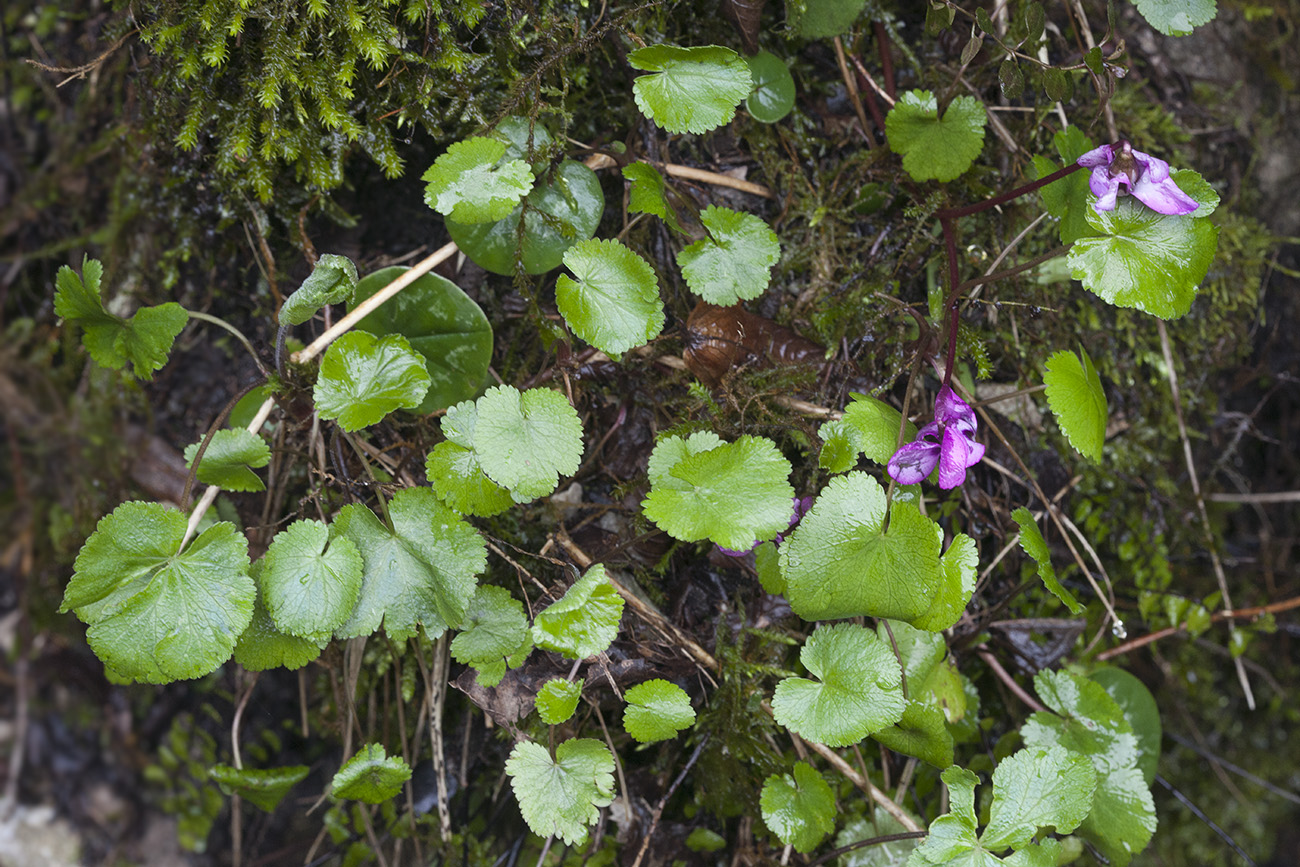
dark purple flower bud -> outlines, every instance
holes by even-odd
[[[1194,212],[1200,205],[1180,189],[1171,177],[1169,163],[1131,148],[1130,142],[1122,140],[1112,145],[1103,145],[1082,155],[1077,161],[1077,165],[1093,169],[1088,186],[1097,199],[1093,206],[1099,213],[1115,209],[1119,194],[1131,195],[1156,212],[1168,215],[1182,215]]]

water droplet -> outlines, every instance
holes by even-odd
[[[1127,638],[1127,630],[1122,620],[1117,619],[1113,624],[1111,629],[1113,636],[1119,640],[1123,640]]]

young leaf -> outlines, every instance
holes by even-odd
[[[476,589],[476,577],[486,566],[486,545],[477,532],[426,488],[408,488],[398,491],[389,503],[390,527],[380,522],[369,508],[360,504],[345,505],[333,523],[332,536],[349,538],[361,552],[364,570],[360,595],[349,619],[335,631],[340,639],[372,634],[382,625],[391,639],[401,642],[414,635],[421,624],[429,638],[439,637],[447,628],[460,625]]]
[[[668,45],[655,45],[634,50],[627,57],[630,66],[654,74],[638,76],[633,83],[635,101],[643,113],[670,133],[704,133],[728,123],[734,114],[736,105],[748,96],[753,86],[748,65],[735,51],[719,46],[684,48]]]
[[[938,525],[920,513],[915,503],[896,500],[891,507],[888,531],[884,532],[886,496],[879,483],[865,473],[853,472],[832,479],[812,508],[780,548],[781,564],[787,583],[787,597],[796,614],[808,620],[868,616],[907,621],[932,631],[949,627],[956,621],[973,591],[975,572],[973,540],[959,534],[941,559],[942,532]]]
[[[387,757],[385,748],[379,744],[372,743],[365,746],[343,765],[333,778],[331,783],[332,795],[335,799],[359,800],[371,804],[380,804],[396,796],[412,774],[412,769],[401,756]]]
[[[247,541],[231,523],[215,523],[181,552],[187,519],[179,512],[156,503],[126,502],[101,520],[76,559],[74,574],[66,589],[60,612],[74,611],[89,627],[86,635],[92,648],[104,663],[122,677],[154,684],[204,676],[229,659],[238,638],[251,620],[257,590],[249,572]]]
[[[1082,282],[1085,288],[1112,305],[1135,308],[1164,319],[1180,317],[1189,310],[1214,258],[1219,230],[1206,219],[1194,216],[1167,216],[1152,210],[1131,197],[1123,197],[1113,210],[1099,213],[1090,207],[1085,214],[1088,223],[1100,236],[1079,239],[1068,253],[1067,260],[1072,276]]]
[[[1048,359],[1044,378],[1048,402],[1063,431],[1078,452],[1093,461],[1100,461],[1105,438],[1108,410],[1105,394],[1098,374],[1085,349],[1081,347],[1079,356],[1064,350],[1056,352]]]
[[[466,224],[491,223],[505,218],[532,189],[534,177],[528,164],[519,159],[503,160],[508,145],[496,138],[474,137],[452,144],[421,177],[426,182],[425,203],[441,214]]]
[[[850,404],[845,407],[842,423],[851,431],[851,439],[855,448],[871,461],[884,466],[898,449],[898,437],[900,425],[903,421],[900,411],[876,398],[854,393]],[[917,427],[909,421],[904,427],[904,443],[916,439]]]
[[[323,522],[301,519],[276,535],[266,553],[259,582],[267,609],[277,628],[288,635],[309,639],[325,639],[347,620],[354,608],[360,592],[364,566],[362,556],[354,543],[343,535],[331,539],[329,529]]]
[[[579,701],[584,681],[580,678],[576,683],[559,678],[553,678],[545,683],[539,691],[536,698],[536,708],[542,721],[549,725],[562,724],[570,718],[575,710]]]
[[[1084,608],[1069,591],[1061,585],[1055,574],[1051,561],[1049,548],[1029,510],[1023,506],[1013,511],[1011,516],[1020,527],[1020,545],[1025,552],[1037,562],[1039,576],[1048,590],[1065,604],[1072,614],[1078,615]]]
[[[545,747],[527,740],[516,744],[506,764],[506,770],[523,816],[530,829],[541,837],[559,836],[567,845],[579,847],[585,844],[589,827],[597,820],[599,808],[612,804],[614,788],[614,763],[612,755],[602,742],[592,739],[569,739],[559,745],[552,760]]]
[[[795,764],[792,775],[771,775],[765,780],[760,799],[760,805],[763,821],[784,844],[792,845],[798,853],[809,853],[835,826],[835,799],[831,788],[814,768],[802,761]]]
[[[1028,845],[1041,828],[1052,827],[1057,833],[1067,834],[1073,831],[1089,812],[1097,782],[1096,772],[1086,757],[1058,746],[1046,748],[1026,748],[1002,760],[993,773],[993,799],[989,822],[979,840],[982,846],[995,851],[1010,847],[1018,849]]]
[[[188,321],[188,312],[175,302],[139,309],[130,319],[123,319],[106,311],[101,300],[100,285],[103,269],[99,260],[85,258],[82,267],[84,283],[70,267],[62,265],[56,276],[55,313],[65,320],[78,324],[83,330],[83,344],[94,361],[102,367],[117,370],[130,363],[136,378],[147,379],[166,363],[175,339]]]
[[[310,767],[301,765],[264,769],[239,769],[219,763],[209,768],[209,776],[228,795],[238,795],[266,812],[273,812],[288,791],[310,773]]]
[[[818,436],[823,442],[818,461],[819,467],[833,473],[842,473],[854,468],[857,462],[862,440],[854,428],[846,424],[842,418],[824,422],[818,431]]]
[[[450,441],[437,444],[427,457],[426,470],[430,485],[445,503],[462,514],[489,517],[502,513],[515,504],[510,492],[498,485],[486,476],[472,450]],[[474,406],[468,401],[461,405]]]
[[[669,204],[666,197],[666,184],[661,174],[651,165],[641,162],[636,162],[623,167],[622,174],[629,183],[628,211],[636,213],[648,213],[658,217],[674,230],[680,232],[681,228],[676,213]]]
[[[265,490],[264,483],[251,469],[265,467],[270,461],[270,448],[260,436],[243,429],[224,429],[216,432],[205,451],[197,473],[197,481],[232,491],[246,491],[257,492]],[[194,443],[186,447],[184,454],[186,466],[190,467],[201,443]]]
[[[430,385],[417,411],[424,414],[449,407],[460,401],[477,397],[486,382],[493,349],[493,330],[482,309],[454,283],[436,274],[425,274],[360,321],[356,328],[378,335],[399,334],[406,338],[411,348],[422,357],[430,379]],[[357,284],[353,306],[360,305],[409,269],[392,266],[372,273]]]
[[[549,176],[549,181],[534,188],[527,198],[528,209],[526,215],[521,204],[498,222],[469,224],[448,218],[445,223],[452,240],[478,265],[494,273],[509,276],[515,274],[516,256],[525,273],[541,274],[560,266],[564,252],[576,242],[592,237],[600,222],[604,207],[604,198],[599,181],[594,172],[578,162],[566,159]]]
[[[1097,773],[1097,786],[1088,815],[1078,829],[1079,835],[1089,840],[1114,864],[1123,867],[1148,844],[1156,829],[1156,813],[1148,785],[1138,764],[1139,754],[1138,741],[1120,707],[1098,683],[1063,672],[1045,671],[1035,676],[1035,687],[1041,700],[1056,713],[1037,712],[1022,725],[1021,734],[1027,747],[1060,746],[1088,757]]]
[[[671,537],[690,542],[706,539],[725,548],[742,551],[789,528],[794,492],[787,480],[791,470],[790,464],[769,439],[744,435],[735,442],[684,455],[669,470],[663,470],[664,458],[659,456],[661,448],[666,456],[679,455],[684,443],[675,436],[656,445],[651,457],[651,491],[642,504],[645,514]],[[694,437],[684,448],[690,450]]]
[[[452,657],[458,662],[471,666],[478,670],[477,681],[479,685],[489,688],[497,685],[505,673],[508,664],[517,668],[532,649],[532,639],[522,603],[504,588],[488,585],[479,587],[465,614],[461,632],[452,640],[450,649]]]
[[[891,150],[903,156],[903,167],[914,180],[921,181],[933,179],[943,182],[954,180],[969,168],[982,149],[986,116],[982,103],[970,96],[959,96],[952,100],[941,119],[938,114],[937,102],[931,91],[913,90],[902,94],[886,118],[886,132]]]
[[[532,630],[533,641],[540,648],[560,653],[569,659],[585,659],[605,651],[616,637],[624,603],[601,564],[594,564],[561,598],[537,614]]]
[[[762,51],[747,59],[755,89],[746,99],[746,108],[753,117],[763,123],[776,123],[786,116],[794,106],[796,92],[794,80],[785,62],[771,52]]]
[[[1215,0],[1135,0],[1135,6],[1152,27],[1167,36],[1185,36],[1190,35],[1194,27],[1207,23],[1214,19],[1217,10]]]
[[[772,703],[775,720],[809,740],[835,747],[851,746],[872,733],[899,722],[906,705],[901,690],[901,670],[890,646],[869,630],[854,624],[843,623],[818,628],[807,640],[800,654],[801,663],[821,682],[795,677],[787,678],[778,683]]]
[[[626,691],[625,696],[628,706],[624,713],[624,726],[629,735],[641,743],[649,743],[668,739],[676,736],[677,732],[691,726],[695,720],[695,713],[685,692],[678,686],[662,679],[654,679],[640,684]]]
[[[491,388],[477,402],[473,438],[475,456],[489,479],[510,491],[516,502],[526,502],[552,493],[557,485],[559,476],[574,474],[578,469],[582,452],[582,436],[581,423],[576,412],[563,395],[556,391],[542,388],[530,389],[522,394],[512,386],[504,385]]]
[[[938,706],[908,699],[902,716],[896,724],[873,733],[871,737],[891,750],[923,760],[937,768],[946,768],[953,764],[954,756],[954,740],[947,727],[944,714]]]
[[[556,301],[559,311],[577,336],[601,350],[615,355],[648,342],[661,332],[665,321],[663,304],[660,298],[657,276],[648,262],[617,240],[589,239],[578,243],[564,254],[564,264],[578,279],[560,274],[556,284]]]
[[[397,333],[380,338],[363,331],[353,331],[338,337],[325,353],[313,394],[320,417],[335,420],[345,431],[355,431],[378,422],[395,409],[420,407],[431,381],[422,357],[414,352],[405,338]]]
[[[710,303],[726,306],[762,295],[770,282],[771,270],[780,258],[780,246],[776,235],[764,221],[754,215],[716,206],[709,206],[699,215],[710,236],[683,248],[676,258],[689,288]]]
[[[358,275],[354,263],[347,257],[334,254],[323,254],[316,262],[311,273],[298,289],[293,292],[283,303],[278,314],[278,321],[281,326],[298,325],[310,320],[320,309],[328,305],[341,303],[350,299],[357,285]]]

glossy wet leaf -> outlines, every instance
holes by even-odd
[[[805,0],[797,6],[791,3],[790,9],[791,27],[802,37],[808,39],[830,38],[847,32],[865,7],[867,0]]]
[[[676,213],[667,201],[665,180],[658,170],[646,163],[638,162],[623,167],[622,174],[629,183],[628,211],[635,213],[648,213],[658,217],[676,231],[682,231]]]
[[[73,611],[88,625],[87,640],[99,658],[122,677],[154,684],[205,676],[229,659],[239,637],[251,620],[257,590],[249,573],[248,545],[244,536],[229,522],[216,523],[180,551],[187,521],[181,513],[157,503],[126,502],[104,517],[79,553],[59,611]]]
[[[536,699],[536,708],[542,721],[549,725],[559,725],[571,718],[579,702],[584,681],[580,678],[576,683],[559,678],[553,678],[545,683],[538,692]]]
[[[472,440],[475,457],[489,479],[510,491],[516,502],[525,502],[553,493],[561,475],[573,475],[578,469],[583,449],[581,423],[574,409],[560,392],[543,388],[530,389],[522,393],[511,386],[498,386],[488,390],[477,402]]]
[[[356,328],[378,335],[398,334],[405,337],[410,347],[423,358],[430,380],[430,385],[416,411],[430,413],[478,395],[489,378],[488,371],[493,349],[493,330],[481,308],[452,282],[436,274],[425,274],[361,320]],[[370,274],[357,285],[353,307],[360,304],[403,274],[408,269],[393,266]]]
[[[442,501],[462,514],[489,517],[500,514],[515,504],[510,492],[487,477],[480,466],[472,446],[472,436],[465,438],[471,445],[467,447],[459,442],[449,439],[435,446],[426,459],[426,472],[430,485]],[[470,431],[477,416],[473,402],[466,401],[450,409],[442,421],[444,433],[448,431],[448,419],[452,419],[459,413],[466,414]]]
[[[685,442],[674,436],[657,444],[651,457],[651,491],[641,504],[647,516],[672,537],[689,542],[706,539],[725,548],[742,551],[789,528],[794,492],[788,481],[791,470],[789,462],[768,438],[741,436],[735,443],[720,443],[706,450],[694,451],[695,437]],[[699,443],[711,442],[707,437]]]
[[[577,337],[607,353],[616,355],[649,342],[663,330],[665,317],[656,273],[647,261],[617,240],[590,239],[578,243],[564,254],[564,264],[575,276],[559,275],[555,288],[557,308]]]
[[[259,589],[250,623],[240,636],[233,650],[233,660],[249,671],[263,671],[281,667],[291,670],[299,669],[318,658],[324,647],[328,642],[327,638],[315,639],[305,639],[285,634],[277,628],[265,606],[260,589],[260,576],[263,560],[255,561],[249,573],[259,585]]]
[[[431,381],[423,358],[412,350],[406,338],[396,333],[381,338],[364,331],[352,331],[336,339],[325,353],[313,394],[321,418],[336,420],[345,431],[355,431],[377,423],[398,408],[412,409],[420,407]]]
[[[954,756],[954,740],[947,727],[943,712],[936,706],[909,699],[898,722],[873,733],[871,737],[891,750],[920,759],[937,768],[946,768],[953,764]]]
[[[524,273],[541,274],[558,267],[564,254],[573,244],[593,236],[604,210],[604,197],[596,174],[580,163],[566,159],[553,170],[543,174],[526,198],[527,213],[522,204],[498,222],[469,224],[447,218],[446,228],[458,247],[478,265],[491,272],[508,276],[514,274],[517,253]],[[520,229],[523,220],[522,243]]]
[[[210,778],[219,785],[227,795],[237,795],[266,812],[273,812],[290,789],[309,775],[310,767],[302,765],[262,769],[245,768],[240,770],[222,763],[211,767],[209,771]]]
[[[586,841],[589,827],[599,818],[599,808],[612,804],[614,792],[614,760],[606,745],[597,739],[568,739],[558,746],[553,760],[545,747],[527,740],[516,744],[505,766],[524,819],[533,833],[544,838],[556,836],[571,846],[582,846]]]
[[[478,587],[461,624],[462,631],[451,641],[450,653],[457,662],[471,666],[478,670],[477,681],[483,687],[495,687],[505,674],[507,666],[519,667],[531,650],[533,643],[523,604],[505,588],[488,585]]]
[[[993,774],[993,798],[989,822],[981,837],[981,844],[989,849],[1022,848],[1043,828],[1049,827],[1061,834],[1071,833],[1088,814],[1097,782],[1097,775],[1087,757],[1058,746],[1023,749],[999,762]]]
[[[1194,28],[1213,20],[1217,12],[1215,0],[1134,0],[1137,9],[1154,28],[1167,36],[1185,36],[1190,34]]]
[[[123,318],[110,313],[102,305],[100,285],[103,269],[99,260],[84,258],[81,278],[68,266],[61,266],[56,276],[55,313],[65,321],[75,323],[83,329],[83,344],[93,360],[102,367],[116,370],[130,364],[136,378],[151,379],[153,372],[166,364],[175,339],[188,322],[188,315],[184,308],[173,302],[138,309],[132,317]]]
[[[938,180],[944,182],[954,180],[969,168],[982,149],[986,116],[982,103],[969,96],[959,96],[953,99],[942,118],[938,114],[937,102],[931,91],[913,90],[902,93],[886,119],[886,132],[891,150],[903,156],[903,167],[915,181]]]
[[[973,772],[953,765],[942,772],[941,777],[949,792],[949,812],[933,820],[928,829],[928,835],[913,852],[908,862],[908,867],[939,867],[939,865],[958,864],[964,867],[993,867],[1001,862],[979,846],[975,808],[975,792],[979,779]]]
[[[389,638],[399,642],[413,636],[420,625],[431,639],[439,636],[449,627],[459,627],[476,590],[477,576],[486,566],[486,545],[477,532],[426,488],[406,488],[397,492],[387,506],[393,526],[382,523],[368,507],[360,504],[345,505],[334,522],[331,535],[345,537],[354,543],[362,555],[364,570],[360,595],[351,616],[335,632],[340,639],[372,634],[382,626]]]
[[[849,746],[901,719],[906,703],[901,690],[902,672],[890,646],[869,629],[849,623],[820,627],[809,636],[800,654],[801,663],[817,680],[798,677],[786,678],[777,684],[772,704],[773,712],[777,721],[809,740],[835,747]]]
[[[1199,204],[1198,209],[1187,216],[1196,217],[1207,217],[1216,211],[1221,200],[1218,193],[1199,173],[1190,169],[1176,169],[1171,172],[1171,176],[1180,189]]]
[[[281,326],[301,324],[308,321],[323,307],[348,301],[357,286],[358,274],[354,263],[347,257],[335,254],[322,254],[316,262],[310,275],[283,303],[278,314],[278,321]]]
[[[766,290],[770,280],[772,268],[780,258],[780,246],[776,235],[763,220],[753,215],[717,206],[709,206],[699,215],[710,236],[684,247],[676,258],[690,290],[711,303],[723,306],[758,297]]]
[[[796,762],[792,774],[772,775],[765,780],[760,797],[760,807],[763,821],[783,843],[802,853],[810,852],[828,834],[834,830],[836,810],[834,794],[822,776],[806,762]]]
[[[753,117],[763,123],[777,123],[793,109],[796,94],[795,83],[786,63],[771,52],[761,51],[747,60],[753,82],[754,89],[746,99],[746,108]]]
[[[737,105],[749,95],[752,85],[749,67],[741,57],[731,49],[718,46],[683,48],[670,45],[653,45],[629,52],[627,59],[629,66],[652,74],[638,76],[633,83],[633,92],[637,105],[643,113],[661,127],[672,133],[704,133],[726,124],[732,119]]]
[[[1101,461],[1108,416],[1107,400],[1098,374],[1086,350],[1081,347],[1079,355],[1063,350],[1054,353],[1047,361],[1044,377],[1048,402],[1062,430],[1077,451],[1094,462]]]
[[[197,472],[197,481],[232,491],[257,492],[265,490],[265,484],[252,470],[268,465],[271,456],[270,448],[262,438],[244,429],[223,429],[215,432],[205,451]],[[187,468],[191,467],[201,442],[191,444],[185,448],[184,457]]]
[[[1162,748],[1162,725],[1158,707],[1154,698],[1143,682],[1126,670],[1115,668],[1102,668],[1092,673],[1089,678],[1102,686],[1121,709],[1125,720],[1129,723],[1137,740],[1139,753],[1137,763],[1149,787],[1154,781]]]
[[[452,144],[421,177],[426,182],[425,203],[441,214],[466,224],[491,223],[505,218],[532,188],[534,177],[528,164],[518,159],[505,159],[507,146],[504,142],[492,137],[475,137]]]
[[[1113,211],[1099,213],[1090,208],[1085,214],[1088,224],[1100,234],[1078,240],[1068,254],[1067,261],[1073,277],[1081,281],[1086,289],[1113,305],[1133,308],[1166,319],[1182,316],[1189,310],[1214,258],[1219,230],[1206,219],[1194,216],[1170,216],[1157,213],[1131,197],[1121,197]]]
[[[884,466],[897,450],[900,425],[903,421],[900,411],[876,398],[856,393],[851,395],[851,403],[845,407],[842,420],[846,428],[852,432],[854,447],[871,461]],[[917,427],[910,421],[903,425],[905,443],[916,439]]]
[[[594,564],[566,592],[563,597],[539,612],[532,627],[532,636],[535,644],[542,649],[557,652],[570,659],[586,659],[607,650],[617,636],[624,601],[607,575],[603,564]]]
[[[381,744],[372,743],[365,746],[343,765],[333,778],[331,783],[332,795],[335,799],[357,800],[372,804],[379,804],[396,797],[412,773],[412,769],[401,756],[388,757],[385,749]]]
[[[1086,215],[1091,208],[1089,186],[1089,171],[1080,169],[1039,189],[1045,209],[1058,221],[1058,234],[1062,244],[1070,244],[1080,238],[1099,234],[1089,225]],[[1093,142],[1076,126],[1071,126],[1055,134],[1054,143],[1064,165],[1075,163],[1079,157],[1093,148]],[[1044,155],[1034,155],[1033,163],[1037,177],[1045,177],[1061,167]]]
[[[286,634],[308,639],[327,638],[348,619],[354,609],[361,588],[364,565],[361,554],[353,542],[344,536],[330,537],[329,528],[323,522],[301,519],[275,535],[265,555],[259,583],[267,609],[277,628]]]
[[[885,493],[877,481],[863,472],[853,472],[832,479],[819,495],[813,507],[781,547],[781,566],[787,582],[787,597],[796,613],[808,621],[866,616],[903,620],[934,631],[953,625],[974,589],[975,554],[973,541],[961,533],[941,558],[942,532],[937,524],[919,513],[916,503],[894,500],[888,530],[884,533]]]
[[[1019,507],[1012,512],[1011,517],[1020,527],[1020,546],[1036,562],[1039,576],[1048,590],[1065,604],[1072,614],[1078,615],[1084,608],[1069,590],[1062,586],[1056,576],[1051,560],[1049,548],[1030,511],[1024,507]]]
[[[694,724],[696,716],[686,692],[676,685],[661,679],[654,679],[634,686],[626,691],[624,696],[628,706],[624,711],[623,724],[628,734],[640,743],[650,743],[675,737],[678,733]]]

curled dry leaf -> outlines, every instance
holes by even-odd
[[[689,370],[700,380],[711,387],[716,386],[733,367],[750,363],[785,365],[822,363],[825,359],[824,347],[799,335],[791,329],[749,312],[738,306],[726,307],[700,302],[691,313],[686,323],[683,358]]]

